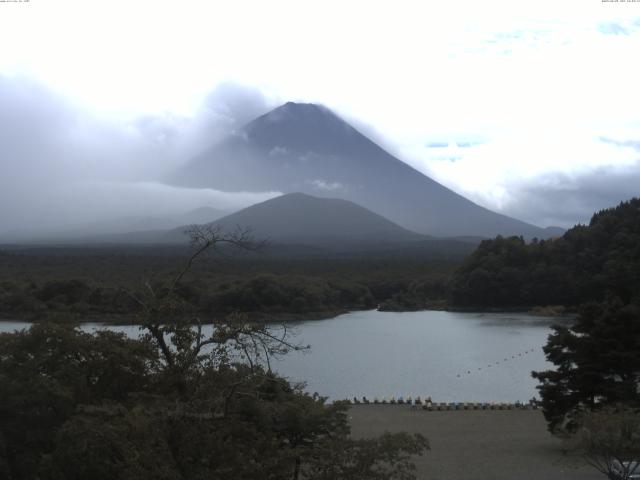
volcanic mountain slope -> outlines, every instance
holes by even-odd
[[[361,245],[365,246],[409,243],[427,239],[428,237],[409,231],[378,215],[352,202],[340,199],[320,198],[300,193],[291,193],[251,206],[211,223],[230,233],[237,228],[250,228],[253,236],[257,239],[264,239],[276,244],[295,244],[325,246],[351,246]],[[182,238],[185,228],[172,230],[165,238],[168,240]]]
[[[444,237],[467,236],[491,237],[498,234],[545,238],[549,235],[544,229],[488,210],[455,193],[391,155],[322,105],[288,103],[252,121],[239,131],[213,146],[185,165],[168,180],[172,183],[185,186],[214,188],[227,191],[262,191],[301,192],[313,195],[350,200],[408,229],[425,234]]]

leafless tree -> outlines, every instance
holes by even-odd
[[[582,451],[588,463],[610,479],[623,480],[631,479],[636,472],[640,473],[640,414],[637,410],[623,407],[611,407],[596,411],[585,412],[581,417],[581,426],[574,440]]]
[[[277,326],[262,321],[252,320],[242,313],[234,313],[214,322],[211,334],[203,333],[203,324],[198,314],[189,314],[190,310],[177,292],[182,281],[191,271],[196,261],[209,252],[224,255],[229,248],[258,253],[266,244],[254,240],[250,229],[238,228],[231,232],[225,232],[221,227],[213,225],[194,225],[185,232],[190,238],[191,252],[183,266],[170,281],[155,287],[147,280],[139,292],[122,289],[140,307],[138,321],[146,339],[155,343],[161,352],[163,362],[167,368],[187,371],[206,359],[224,362],[238,355],[252,367],[265,361],[267,370],[271,370],[270,358],[294,350],[300,350],[308,348],[291,342],[288,329],[285,324]]]

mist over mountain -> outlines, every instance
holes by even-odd
[[[316,196],[336,198],[352,201],[396,223],[404,228],[423,234],[446,237],[459,236],[473,236],[492,237],[499,234],[546,238],[551,235],[545,229],[493,212],[474,203],[441,185],[388,153],[325,107],[313,104],[301,104],[289,102],[254,120],[199,155],[176,171],[168,180],[174,184],[188,187],[213,188],[225,191],[264,191],[301,192]]]
[[[256,89],[233,84],[216,86],[198,105],[195,111],[185,115],[173,112],[135,113],[121,117],[90,109],[81,102],[71,100],[50,86],[27,76],[0,73],[0,240],[9,237],[39,242],[55,233],[83,230],[90,225],[96,228],[95,233],[134,230],[143,226],[134,224],[139,220],[180,217],[183,213],[205,205],[225,210],[225,214],[278,195],[279,192],[246,193],[174,187],[158,181],[194,155],[271,107]],[[169,228],[192,221],[179,220],[175,222],[149,222],[148,228]],[[123,228],[111,228],[119,223]]]
[[[36,225],[31,228],[18,229],[4,233],[0,233],[0,243],[76,243],[80,242],[93,243],[158,243],[163,235],[169,230],[190,224],[202,224],[211,222],[229,214],[229,210],[222,210],[207,206],[203,206],[180,214],[156,216],[132,216],[122,217],[106,220],[44,228]]]
[[[77,230],[96,234],[114,234],[134,232],[142,232],[156,230],[166,230],[175,228],[187,224],[201,224],[208,223],[228,215],[231,212],[207,206],[203,206],[180,214],[159,216],[146,216],[148,217],[137,216],[123,217],[107,221],[97,222],[77,227]]]
[[[391,256],[395,258],[400,256],[459,258],[472,252],[481,239],[476,237],[460,238],[440,238],[423,235],[406,229],[367,209],[347,200],[317,197],[301,193],[289,193],[251,206],[220,218],[220,211],[207,207],[186,213],[180,217],[183,221],[182,225],[169,228],[161,222],[169,219],[122,219],[122,223],[116,224],[121,228],[131,225],[128,231],[113,231],[113,225],[109,224],[110,230],[99,230],[106,225],[95,225],[88,229],[69,231],[61,231],[33,244],[55,244],[72,247],[78,245],[108,247],[126,246],[185,247],[189,242],[188,231],[194,224],[219,227],[225,235],[240,230],[248,230],[251,237],[257,241],[266,241],[266,247],[259,252],[268,256],[291,258],[300,257],[306,258],[360,254],[372,255],[377,258]],[[186,219],[196,220],[187,224]]]

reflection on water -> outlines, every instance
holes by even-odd
[[[292,330],[297,343],[311,345],[311,352],[294,352],[272,363],[273,368],[293,381],[306,381],[308,390],[337,399],[364,395],[371,399],[376,396],[430,396],[436,401],[526,401],[537,394],[531,371],[551,368],[544,357],[541,347],[545,344],[551,322],[566,322],[566,319],[553,319],[522,314],[468,313],[433,311],[395,313],[391,312],[363,311],[350,313],[326,320],[298,322]],[[0,322],[0,331],[11,331],[29,326],[20,322]],[[133,337],[139,335],[138,326],[109,327]],[[97,324],[84,324],[84,331],[93,331],[103,326]]]
[[[575,319],[570,316],[557,317],[537,316],[522,314],[482,313],[470,315],[476,315],[481,321],[483,326],[494,326],[507,327],[511,326],[524,327],[548,327],[554,324],[570,325]]]

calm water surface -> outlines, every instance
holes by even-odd
[[[531,371],[551,368],[545,360],[541,347],[546,343],[550,324],[558,320],[520,314],[466,313],[431,311],[394,313],[362,310],[326,320],[298,322],[293,327],[294,342],[312,346],[309,352],[294,352],[272,363],[273,368],[293,381],[306,381],[308,390],[336,399],[352,397],[431,396],[434,401],[525,401],[537,395],[536,382],[530,376]],[[9,331],[29,325],[17,322],[0,322],[0,331]],[[138,333],[137,326],[111,327],[135,337]],[[83,329],[90,331],[103,327],[96,324],[84,324]]]

